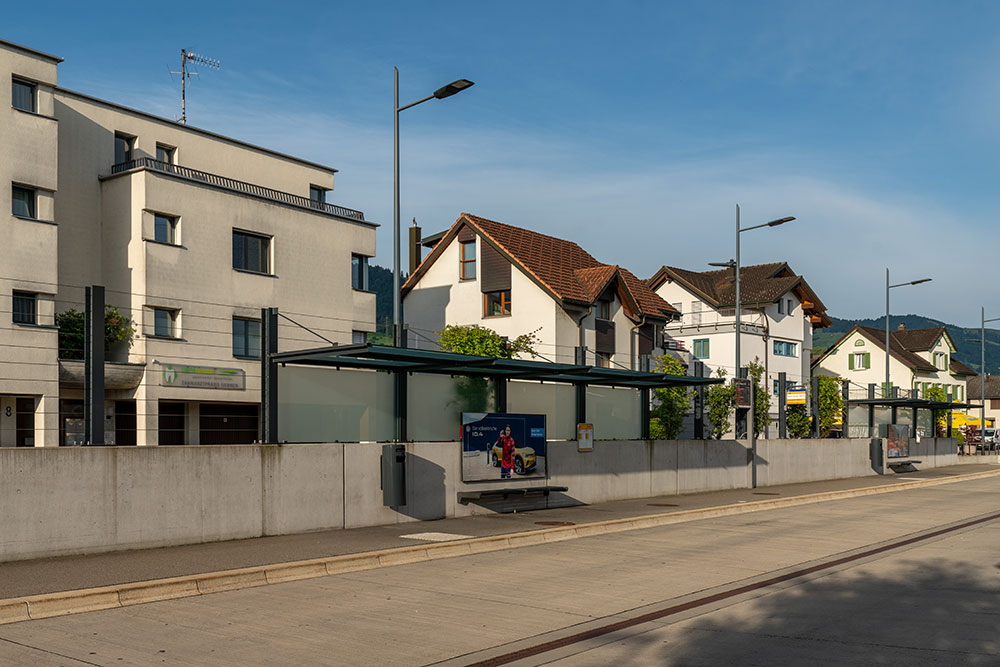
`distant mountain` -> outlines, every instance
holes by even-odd
[[[895,331],[901,322],[909,329],[921,329],[945,326],[957,346],[956,357],[964,363],[978,372],[980,368],[981,351],[979,342],[980,328],[963,328],[930,318],[913,314],[902,316],[890,316],[890,328]],[[855,325],[860,325],[885,330],[885,316],[879,318],[851,320],[832,317],[832,327],[815,331],[813,339],[813,356],[821,354],[838,340]],[[990,374],[1000,373],[1000,330],[986,328],[986,366]]]

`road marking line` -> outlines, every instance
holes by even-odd
[[[843,499],[883,494],[1000,476],[1000,469],[946,477],[751,501],[739,501],[733,504],[607,520],[568,526],[410,546],[176,577],[6,599],[0,599],[0,625],[61,615],[122,607],[136,604],[182,598],[290,581],[503,550],[628,531]]]

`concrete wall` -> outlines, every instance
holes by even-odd
[[[592,452],[578,452],[575,441],[548,443],[549,479],[462,483],[458,442],[407,444],[407,506],[393,509],[382,506],[379,444],[251,445],[200,447],[0,448],[0,561],[69,554],[206,542],[322,530],[393,524],[469,515],[748,487],[751,479],[747,448],[737,441],[636,441],[596,442]],[[758,476],[760,486],[874,474],[868,463],[868,440],[760,441]],[[458,492],[508,487],[543,486],[547,484],[569,487],[567,492],[464,503],[458,501]],[[912,451],[926,468],[959,463],[954,440],[924,439]]]

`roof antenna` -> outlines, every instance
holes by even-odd
[[[182,68],[180,72],[169,71],[171,75],[180,73],[182,81],[182,113],[179,122],[186,125],[186,84],[190,76],[200,74],[197,72],[192,72],[188,71],[188,63],[199,63],[215,69],[221,69],[221,62],[216,59],[210,58],[182,49],[181,48],[182,62]]]

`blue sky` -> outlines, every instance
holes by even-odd
[[[476,81],[476,87],[448,100],[430,102],[402,114],[402,216],[417,218],[427,234],[448,227],[462,210],[577,241],[602,261],[620,264],[645,277],[664,263],[694,269],[734,255],[734,205],[742,204],[744,225],[795,214],[794,224],[743,234],[743,262],[787,261],[808,279],[834,316],[877,316],[884,311],[884,269],[889,266],[896,282],[930,275],[933,283],[893,291],[893,313],[913,312],[968,326],[977,325],[980,304],[1000,316],[996,277],[998,192],[1000,5],[988,2],[533,2],[119,3],[36,3],[6,17],[0,37],[62,56],[60,85],[173,118],[179,114],[179,81],[170,80],[182,47],[219,58],[224,68],[205,72],[189,89],[189,123],[340,168],[333,202],[364,210],[380,227],[376,263],[392,266],[392,66],[401,68],[401,101],[409,102],[460,76]]]

